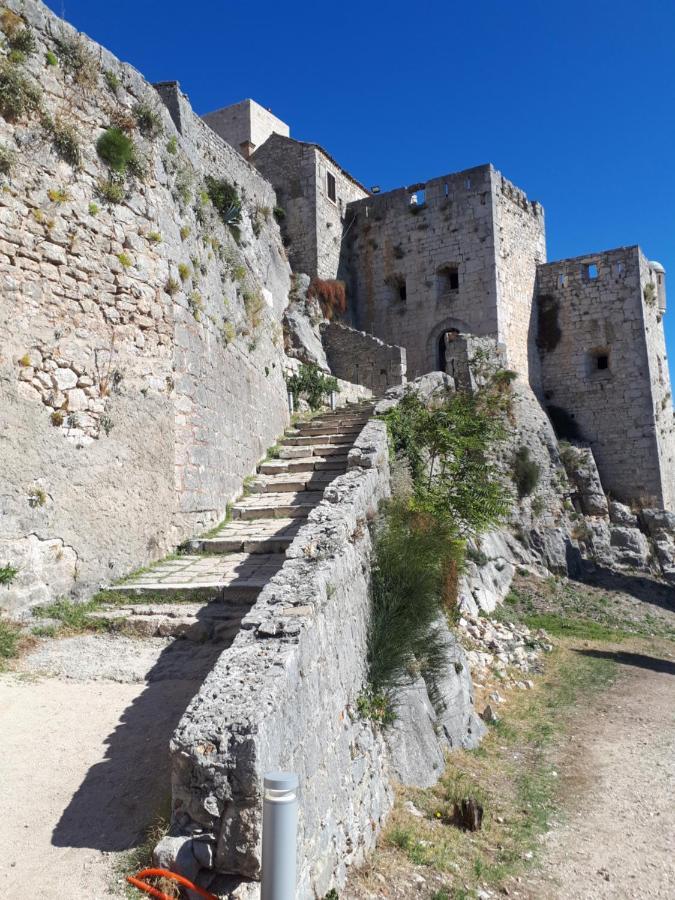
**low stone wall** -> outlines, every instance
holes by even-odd
[[[331,484],[288,551],[287,563],[262,592],[231,648],[224,652],[183,717],[172,740],[174,829],[185,836],[182,842],[169,837],[170,851],[182,870],[206,859],[217,872],[258,878],[260,865],[261,787],[265,771],[285,768],[299,774],[301,786],[298,899],[323,896],[331,887],[343,883],[346,866],[362,860],[375,841],[381,823],[392,803],[386,748],[382,736],[356,713],[357,698],[365,685],[371,541],[367,522],[389,491],[388,451],[384,424],[374,420],[366,425],[350,454],[350,470]]]
[[[404,348],[387,344],[371,335],[331,321],[321,327],[321,332],[327,359],[333,374],[348,381],[368,386],[375,395],[382,395],[387,388],[404,383],[406,379],[406,352]]]

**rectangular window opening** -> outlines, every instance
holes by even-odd
[[[585,265],[585,275],[588,280],[594,280],[598,278],[598,267],[596,263],[591,263]]]
[[[327,192],[328,197],[332,202],[336,202],[336,181],[335,177],[331,172],[327,172],[326,178]]]
[[[609,367],[609,360],[608,355],[604,354],[596,355],[596,366],[598,370],[607,370]]]
[[[438,293],[439,298],[446,296],[453,292],[458,291],[459,287],[459,276],[458,267],[453,264],[449,264],[440,267],[436,270]]]
[[[560,288],[564,288],[567,284],[567,275],[564,273],[560,273],[558,276],[558,287]]]

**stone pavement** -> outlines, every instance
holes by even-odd
[[[108,620],[122,621],[129,631],[146,635],[184,636],[199,640],[232,632],[264,586],[284,563],[286,550],[304,523],[310,511],[321,501],[325,487],[335,478],[346,471],[348,452],[372,412],[372,403],[323,414],[290,430],[278,445],[278,457],[263,462],[243,497],[232,506],[231,515],[215,534],[190,540],[185,546],[188,552],[161,562],[115,588],[116,593],[129,594],[130,604],[105,606],[97,615]],[[145,596],[149,603],[138,603]]]

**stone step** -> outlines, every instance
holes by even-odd
[[[244,519],[251,520],[255,519],[288,518],[306,517],[311,509],[319,503],[323,495],[323,491],[303,491],[296,493],[268,493],[250,496],[235,504],[232,509],[233,519]]]
[[[246,601],[253,600],[267,582],[283,565],[284,557],[281,553],[263,554],[232,553],[222,556],[209,556],[186,554],[176,559],[166,561],[114,588],[116,592],[138,596],[150,594],[159,595],[179,592],[187,600],[194,596],[202,596],[209,591],[225,600]]]
[[[105,606],[91,614],[91,618],[110,623],[113,629],[141,637],[179,637],[201,642],[205,640],[232,640],[239,631],[241,620],[250,609],[252,603],[224,603],[216,601],[204,603],[142,603],[125,605]]]
[[[293,429],[289,429],[287,435],[291,437],[298,436],[317,436],[335,434],[343,434],[352,437],[358,435],[362,429],[364,425],[343,425],[335,424],[315,425],[307,424],[305,425],[300,425]]]
[[[347,454],[342,454],[327,458],[308,456],[295,459],[278,459],[268,460],[260,465],[259,470],[262,474],[271,475],[289,472],[301,472],[324,471],[334,472],[335,476],[347,470]]]
[[[332,444],[352,446],[353,442],[350,437],[342,432],[338,432],[334,434],[324,434],[313,436],[292,436],[283,438],[280,442],[280,446],[288,447],[311,446],[318,444],[325,445]]]
[[[241,552],[254,553],[281,553],[285,551],[304,524],[303,518],[287,518],[283,519],[237,520],[225,524],[215,536],[191,541],[189,545],[191,551],[209,553]]]
[[[321,491],[335,478],[335,472],[311,472],[309,473],[285,473],[269,475],[266,474],[259,476],[248,484],[249,493],[282,493],[306,491],[306,490]]]
[[[346,455],[354,444],[351,443],[347,444],[320,444],[309,446],[282,446],[279,451],[279,458],[284,460],[289,459],[293,459],[297,460],[312,456],[322,457]]]

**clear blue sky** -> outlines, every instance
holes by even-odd
[[[675,152],[675,4],[668,0],[468,0],[459,4],[453,0],[308,2],[302,1],[150,0],[48,0],[52,9],[141,71],[149,81],[177,79],[199,114],[251,96],[290,124],[293,137],[319,142],[366,186],[397,187],[489,161],[546,208],[549,260],[639,242],[649,258],[661,260],[670,275],[671,311],[665,319],[671,360],[675,360]]]

